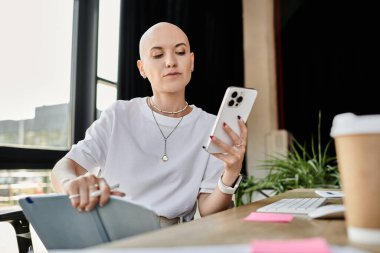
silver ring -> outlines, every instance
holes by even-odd
[[[99,184],[96,184],[89,186],[89,189],[95,189],[99,187]]]
[[[235,143],[234,147],[238,148],[242,146],[243,144],[243,140],[239,139],[242,141],[240,143],[236,145]]]
[[[80,197],[80,194],[71,194],[73,195],[69,195],[68,198],[71,199]]]

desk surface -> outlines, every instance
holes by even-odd
[[[107,248],[142,247],[161,247],[184,246],[207,245],[240,244],[248,244],[254,239],[294,239],[316,237],[324,237],[330,244],[339,245],[349,245],[375,252],[380,252],[380,249],[376,247],[352,244],[348,242],[344,220],[334,219],[336,220],[317,220],[309,219],[307,216],[299,215],[290,223],[270,223],[248,222],[242,221],[246,216],[258,208],[283,198],[312,197],[317,197],[313,190],[300,189],[291,191],[247,205],[234,208],[190,222],[136,236],[113,242],[105,246]],[[335,203],[341,203],[341,200],[334,200],[332,199],[328,202]]]

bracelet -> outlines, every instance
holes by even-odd
[[[219,178],[218,183],[218,187],[221,192],[227,194],[231,195],[234,194],[239,186],[242,179],[242,177],[240,174],[239,176],[235,182],[234,186],[232,187],[224,185],[224,184],[222,180],[223,173]]]

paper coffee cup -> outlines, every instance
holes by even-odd
[[[331,135],[334,139],[341,180],[341,184],[344,194],[344,203],[347,210],[345,215],[349,241],[368,244],[380,245],[380,145],[380,115],[372,115],[358,116],[351,113],[346,113],[335,116],[331,131]]]

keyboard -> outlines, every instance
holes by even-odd
[[[307,214],[322,205],[326,202],[327,198],[285,198],[260,208],[256,210],[257,212],[278,213],[304,214]]]

